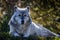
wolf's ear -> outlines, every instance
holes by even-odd
[[[17,7],[14,7],[14,13],[16,11]]]
[[[31,7],[27,6],[28,11],[31,9],[29,8]]]
[[[27,5],[27,9],[30,9],[29,5],[28,7]]]

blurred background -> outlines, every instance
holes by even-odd
[[[0,39],[7,40],[14,40],[12,39],[17,40],[60,40],[60,38],[56,37],[46,37],[48,38],[42,37],[37,37],[39,38],[35,37],[36,38],[32,37],[31,37],[27,39],[21,38],[9,37],[11,36],[7,33],[9,32],[9,28],[8,23],[10,19],[14,12],[15,7],[17,6],[22,8],[28,6],[30,6],[30,13],[32,14],[30,14],[33,21],[33,22],[41,24],[46,28],[52,31],[53,32],[54,32],[60,35],[60,0],[0,0]]]

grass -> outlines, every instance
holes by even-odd
[[[3,40],[60,40],[60,38],[56,37],[42,37],[32,36],[27,37],[29,38],[19,37],[15,37],[10,35],[6,32],[0,32],[0,39]]]

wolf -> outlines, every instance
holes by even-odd
[[[41,25],[35,24],[37,23],[32,22],[32,20],[30,16],[30,8],[28,7],[22,8],[16,7],[16,8],[13,15],[12,16],[8,24],[10,28],[9,34],[11,34],[13,36],[18,36],[29,37],[31,35],[35,36],[33,35],[44,37],[56,36],[59,37],[59,35],[53,32],[52,32],[46,28]]]

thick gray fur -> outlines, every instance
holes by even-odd
[[[29,37],[31,35],[41,36],[46,37],[55,36],[59,37],[60,36],[56,34],[45,28],[41,25],[38,25],[33,22],[32,21],[30,15],[30,13],[29,8],[25,7],[27,8],[21,8],[17,7],[16,10],[12,16],[8,24],[10,28],[10,30],[9,34],[13,35],[14,36],[22,36],[19,34],[23,34],[23,37]],[[18,14],[18,15],[23,13],[23,11],[27,11],[23,14],[26,14],[27,15],[27,19],[29,19],[28,23],[25,18],[24,22],[25,20],[26,22],[26,26],[25,24],[23,25],[19,24],[20,20],[18,23],[17,20],[15,18],[17,14]],[[24,29],[22,28],[20,28],[22,27],[26,28],[24,32]],[[18,19],[21,20],[21,19],[22,18]]]

